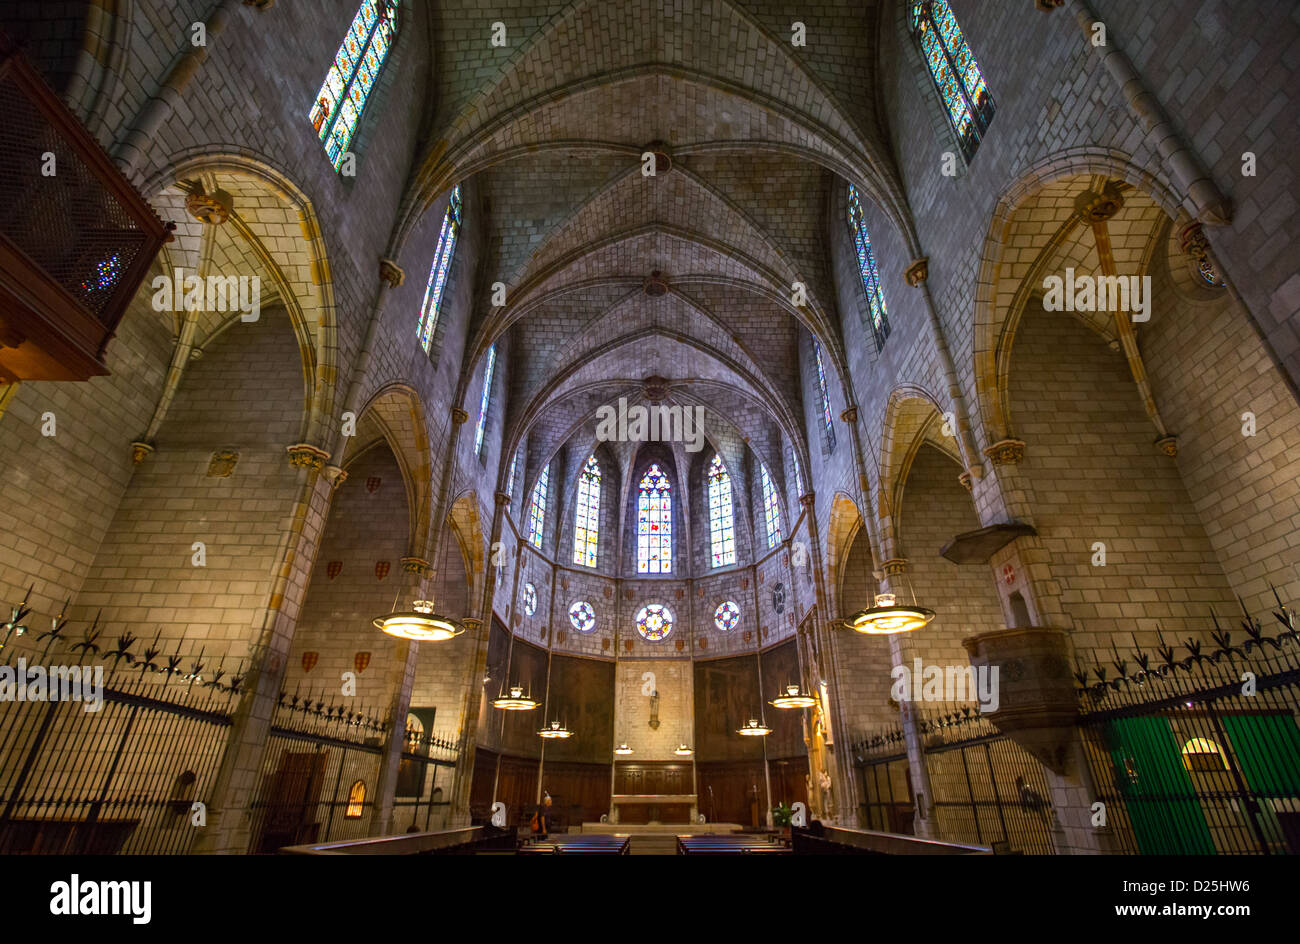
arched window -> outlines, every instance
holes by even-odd
[[[671,573],[672,552],[671,531],[671,501],[669,480],[657,464],[652,464],[640,481],[638,500],[638,573]]]
[[[397,33],[399,0],[364,0],[354,18],[317,95],[309,117],[335,169],[340,168],[358,126],[365,106]]]
[[[869,237],[865,226],[859,195],[854,187],[848,186],[848,217],[857,255],[861,279],[867,298],[871,327],[878,350],[882,348],[890,330],[885,301]]]
[[[513,495],[513,486],[517,467],[518,451],[516,451],[512,459],[506,486],[506,493],[509,497]]]
[[[782,531],[780,509],[776,490],[773,485],[766,465],[760,463],[760,475],[763,501],[764,517],[767,535],[767,545],[769,549],[775,547],[782,538]]]
[[[1182,750],[1184,764],[1187,770],[1195,772],[1215,772],[1229,769],[1220,746],[1212,740],[1201,737],[1195,737],[1185,743]]]
[[[444,217],[420,312],[418,327],[418,336],[423,350],[427,353],[431,352],[441,302],[450,271],[461,222],[462,206],[459,185],[452,190]]]
[[[344,818],[353,819],[362,818],[366,794],[366,786],[363,780],[356,780],[350,789]]]
[[[597,560],[601,483],[600,467],[592,454],[587,460],[579,478],[576,510],[573,560],[575,564],[596,567]]]
[[[796,485],[797,493],[801,498],[804,493],[804,486],[801,468],[798,457],[797,452],[792,446],[791,451],[791,455]]]
[[[910,13],[911,28],[941,99],[965,159],[971,159],[994,114],[994,104],[979,67],[946,0],[913,0]]]
[[[482,392],[480,406],[475,435],[475,449],[476,455],[481,455],[485,427],[493,380],[495,360],[495,343],[489,349],[485,366]]]
[[[532,493],[529,510],[529,541],[536,548],[540,549],[542,545],[544,522],[548,493],[549,466],[545,466],[542,470]]]
[[[732,493],[729,476],[719,456],[715,454],[707,473],[707,480],[712,566],[717,567],[736,563]]]
[[[834,449],[836,441],[827,383],[819,343],[814,339],[813,346],[818,385],[820,396],[824,426],[827,438],[828,449]]]

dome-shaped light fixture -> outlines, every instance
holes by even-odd
[[[854,631],[865,634],[890,635],[912,631],[922,628],[935,618],[935,612],[926,608],[917,606],[898,605],[894,593],[880,593],[875,596],[874,605],[870,608],[857,612],[845,622]]]
[[[511,686],[508,694],[503,693],[493,701],[493,707],[505,710],[523,711],[536,709],[540,704],[525,693],[522,686]]]
[[[741,728],[737,730],[737,733],[743,736],[766,736],[771,733],[771,730],[766,724],[755,718],[750,718]]]
[[[813,707],[816,703],[815,697],[802,692],[798,685],[791,684],[786,686],[785,691],[770,703],[777,708],[786,709],[808,708]]]
[[[550,722],[549,726],[544,728],[537,732],[539,736],[545,739],[566,739],[571,737],[573,733],[565,727],[558,720]]]
[[[681,744],[678,748],[675,749],[674,754],[678,756],[691,756],[693,752],[692,748],[685,744]]]
[[[623,756],[629,755],[633,753],[633,749],[629,747],[627,743],[623,742],[618,747],[614,749],[613,753],[616,755]]]
[[[421,600],[413,602],[411,611],[394,612],[374,619],[373,625],[387,634],[400,638],[416,641],[440,641],[450,639],[462,634],[465,630],[461,623],[449,617],[434,613],[434,602]]]

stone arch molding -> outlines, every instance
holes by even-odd
[[[248,152],[217,152],[204,148],[183,152],[168,162],[164,168],[144,182],[142,189],[147,198],[156,203],[165,190],[180,188],[181,182],[211,176],[232,178],[246,184],[252,192],[272,198],[296,214],[300,234],[292,236],[276,236],[259,226],[255,213],[242,214],[237,203],[227,223],[234,223],[243,238],[256,241],[249,243],[289,314],[302,356],[306,388],[302,441],[321,444],[332,425],[338,366],[337,315],[331,269],[322,228],[313,203],[295,182],[268,160]]]
[[[1049,155],[1032,165],[1005,189],[994,208],[984,242],[976,288],[974,312],[972,363],[979,424],[984,432],[985,446],[1014,437],[1007,400],[1011,351],[1019,319],[1048,263],[1067,254],[1072,224],[1063,216],[1052,235],[1039,234],[1034,243],[1032,260],[1027,262],[1015,242],[1018,231],[1016,213],[1050,185],[1078,177],[1120,180],[1149,199],[1169,218],[1178,218],[1184,200],[1172,190],[1162,172],[1139,164],[1133,157],[1114,149],[1078,148]],[[1147,251],[1142,265],[1151,257]]]

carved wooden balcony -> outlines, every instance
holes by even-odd
[[[106,347],[162,244],[169,238],[169,229],[6,35],[0,32],[0,383],[24,380],[83,380],[108,373],[104,358]]]

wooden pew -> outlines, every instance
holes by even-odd
[[[567,854],[590,855],[629,855],[630,838],[624,835],[596,834],[563,834],[551,836],[544,840],[524,840],[518,848],[518,854]]]
[[[780,840],[765,835],[745,834],[713,834],[679,835],[677,839],[677,851],[679,855],[787,854],[791,854],[791,847]]]

